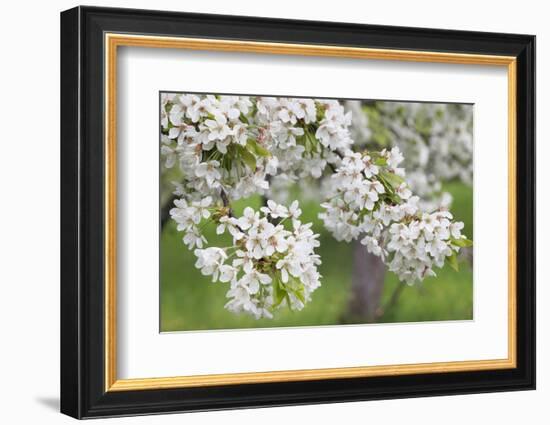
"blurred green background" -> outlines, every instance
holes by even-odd
[[[169,219],[163,230],[160,242],[160,326],[162,332],[173,331],[323,325],[342,324],[349,302],[352,271],[352,245],[344,242],[337,242],[324,227],[317,216],[321,209],[318,202],[301,200],[302,222],[314,222],[314,231],[320,234],[321,246],[315,250],[321,257],[322,286],[313,293],[311,302],[301,311],[290,311],[285,308],[276,312],[274,319],[255,319],[247,315],[236,315],[224,309],[229,284],[213,283],[194,267],[195,255],[182,243],[182,233],[177,232],[173,221]],[[396,302],[378,318],[377,323],[432,321],[473,319],[473,277],[470,263],[463,259],[460,263],[460,271],[456,272],[447,265],[436,271],[437,275],[411,287],[405,285]],[[473,195],[471,187],[459,182],[445,183],[442,189],[452,194],[454,199],[451,210],[456,219],[465,223],[464,233],[468,238],[473,239]],[[387,304],[399,282],[394,274],[386,272],[381,305]],[[245,206],[260,207],[261,197],[253,197],[233,204],[235,212],[240,215]],[[215,234],[215,225],[210,223],[204,232],[211,246],[216,246],[220,237]]]

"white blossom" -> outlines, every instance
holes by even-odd
[[[458,240],[465,239],[461,232],[464,226],[463,222],[454,222],[452,214],[447,211],[438,211],[431,213],[422,213],[418,205],[418,199],[401,179],[404,172],[398,167],[404,159],[398,148],[380,151],[381,164],[385,164],[375,173],[363,171],[372,161],[368,153],[363,154],[347,152],[341,166],[332,177],[334,182],[328,195],[330,199],[320,205],[326,210],[320,216],[326,226],[338,240],[350,241],[359,238],[368,251],[385,261],[390,271],[394,272],[401,280],[409,284],[422,280],[428,276],[435,276],[434,268],[443,266],[446,258],[452,256],[459,246],[453,239]]]
[[[297,200],[291,206],[293,219],[289,228],[285,228],[283,223],[275,225],[270,220],[289,218],[289,209],[270,200],[267,207],[263,207],[258,213],[249,207],[245,208],[244,215],[239,218],[223,216],[218,219],[220,223],[217,228],[218,233],[231,232],[231,228],[238,229],[239,237],[232,239],[236,245],[226,248],[210,248],[194,251],[198,259],[196,265],[204,275],[212,275],[214,280],[222,282],[231,282],[231,287],[227,294],[230,299],[225,306],[231,311],[248,313],[258,318],[271,316],[274,309],[285,303],[292,309],[302,309],[312,294],[320,285],[321,277],[316,268],[322,262],[313,250],[319,246],[318,237],[311,229],[311,223],[303,224],[296,218],[301,214]],[[285,292],[287,296],[277,301],[274,297],[274,285],[282,284],[289,285]],[[224,263],[229,257],[226,252],[233,252],[231,265]],[[277,286],[279,294],[281,289]]]

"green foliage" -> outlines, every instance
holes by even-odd
[[[396,189],[404,182],[404,179],[400,176],[396,174],[386,171],[381,171],[378,176],[380,180],[382,180],[391,186],[391,188],[395,190]]]
[[[451,239],[451,243],[456,246],[464,248],[465,247],[469,247],[473,246],[473,241],[468,239]]]
[[[451,255],[447,256],[445,259],[447,263],[451,268],[457,272],[459,271],[458,259],[456,254],[457,253],[453,251]]]
[[[256,141],[252,139],[248,139],[247,146],[248,151],[252,152],[253,153],[257,156],[263,157],[267,157],[271,156],[270,152],[262,146]]]
[[[372,132],[372,138],[373,140],[379,148],[386,148],[390,146],[392,142],[392,137],[393,137],[391,132],[383,121],[379,110],[375,103],[372,105],[367,105],[363,107],[368,117],[369,127]]]
[[[237,157],[241,159],[250,169],[253,172],[256,168],[256,158],[253,153],[252,153],[247,149],[239,145],[235,145],[235,148],[237,152]]]

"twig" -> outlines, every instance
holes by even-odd
[[[333,173],[336,173],[337,171],[337,169],[334,164],[330,163],[327,162],[327,164],[331,169]],[[345,158],[344,157],[344,156],[340,151],[336,150],[332,151],[341,159]]]
[[[220,192],[220,196],[222,200],[224,207],[228,208],[228,216],[230,217],[234,217],[232,208],[231,207],[229,200],[225,191],[223,190],[225,189],[221,189]]]

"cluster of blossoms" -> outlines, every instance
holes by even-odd
[[[275,174],[277,167],[277,159],[270,156],[269,152],[257,142],[257,138],[252,136],[246,118],[252,111],[253,104],[248,97],[232,96],[208,96],[163,94],[161,101],[161,153],[164,158],[164,165],[167,170],[178,164],[184,179],[176,185],[176,195],[183,196],[198,194],[219,197],[220,191],[225,190],[231,198],[238,199],[267,189],[266,174]]]
[[[353,124],[351,129],[356,145],[371,149],[378,149],[382,147],[398,147],[405,156],[403,166],[407,171],[407,182],[412,191],[420,197],[420,205],[423,210],[430,211],[449,207],[452,201],[451,194],[442,191],[441,182],[458,179],[471,186],[473,169],[472,106],[466,105],[396,102],[372,102],[363,106],[358,102],[347,102],[348,108],[353,111],[354,117]]]
[[[347,152],[340,166],[332,176],[332,182],[327,201],[320,205],[326,210],[319,215],[336,239],[349,242],[361,238],[361,243],[366,246],[369,252],[380,257],[401,280],[409,284],[422,280],[428,276],[435,276],[434,268],[443,266],[446,258],[452,266],[456,268],[456,254],[460,248],[472,244],[460,233],[464,223],[454,221],[451,213],[447,211],[423,212],[419,209],[419,196],[414,196],[405,181],[405,169],[398,167],[404,159],[399,149],[395,148],[375,153]]]
[[[340,150],[347,149],[351,146],[352,142],[348,128],[351,124],[351,113],[346,113],[342,105],[333,100],[285,98],[260,98],[257,103],[257,122],[266,130],[265,137],[271,153],[278,158],[280,170],[276,178],[292,181],[309,176],[316,178],[320,178],[327,164],[336,164],[339,160],[339,156],[334,153]]]
[[[343,106],[334,100],[262,97],[164,94],[161,98],[161,150],[166,170],[179,165],[184,180],[177,183],[176,194],[183,197],[193,193],[216,197],[223,189],[231,200],[247,197],[253,194],[268,194],[271,179],[292,183],[306,176],[319,178],[328,164],[337,164],[341,158],[335,152],[350,148],[352,141],[348,128],[351,124],[351,113],[346,113]]]
[[[195,266],[206,276],[211,276],[213,282],[230,283],[230,288],[227,293],[229,300],[225,307],[232,312],[249,314],[258,319],[264,317],[272,318],[273,310],[284,305],[295,310],[301,310],[311,298],[311,294],[320,286],[320,275],[316,267],[321,263],[319,256],[314,253],[314,249],[319,246],[318,237],[311,229],[312,223],[304,224],[299,220],[301,213],[298,201],[294,201],[289,208],[269,200],[258,212],[249,207],[245,208],[243,216],[239,218],[232,216],[230,209],[223,206],[214,208],[211,212],[206,208],[212,200],[205,200],[202,204],[187,204],[176,200],[176,207],[169,212],[178,224],[178,230],[185,231],[184,241],[189,248],[198,247],[194,252],[197,259]],[[210,219],[217,224],[216,233],[220,235],[227,233],[232,237],[232,245],[227,247],[215,247],[201,248],[206,241],[204,236],[196,233],[197,226],[204,219]]]

